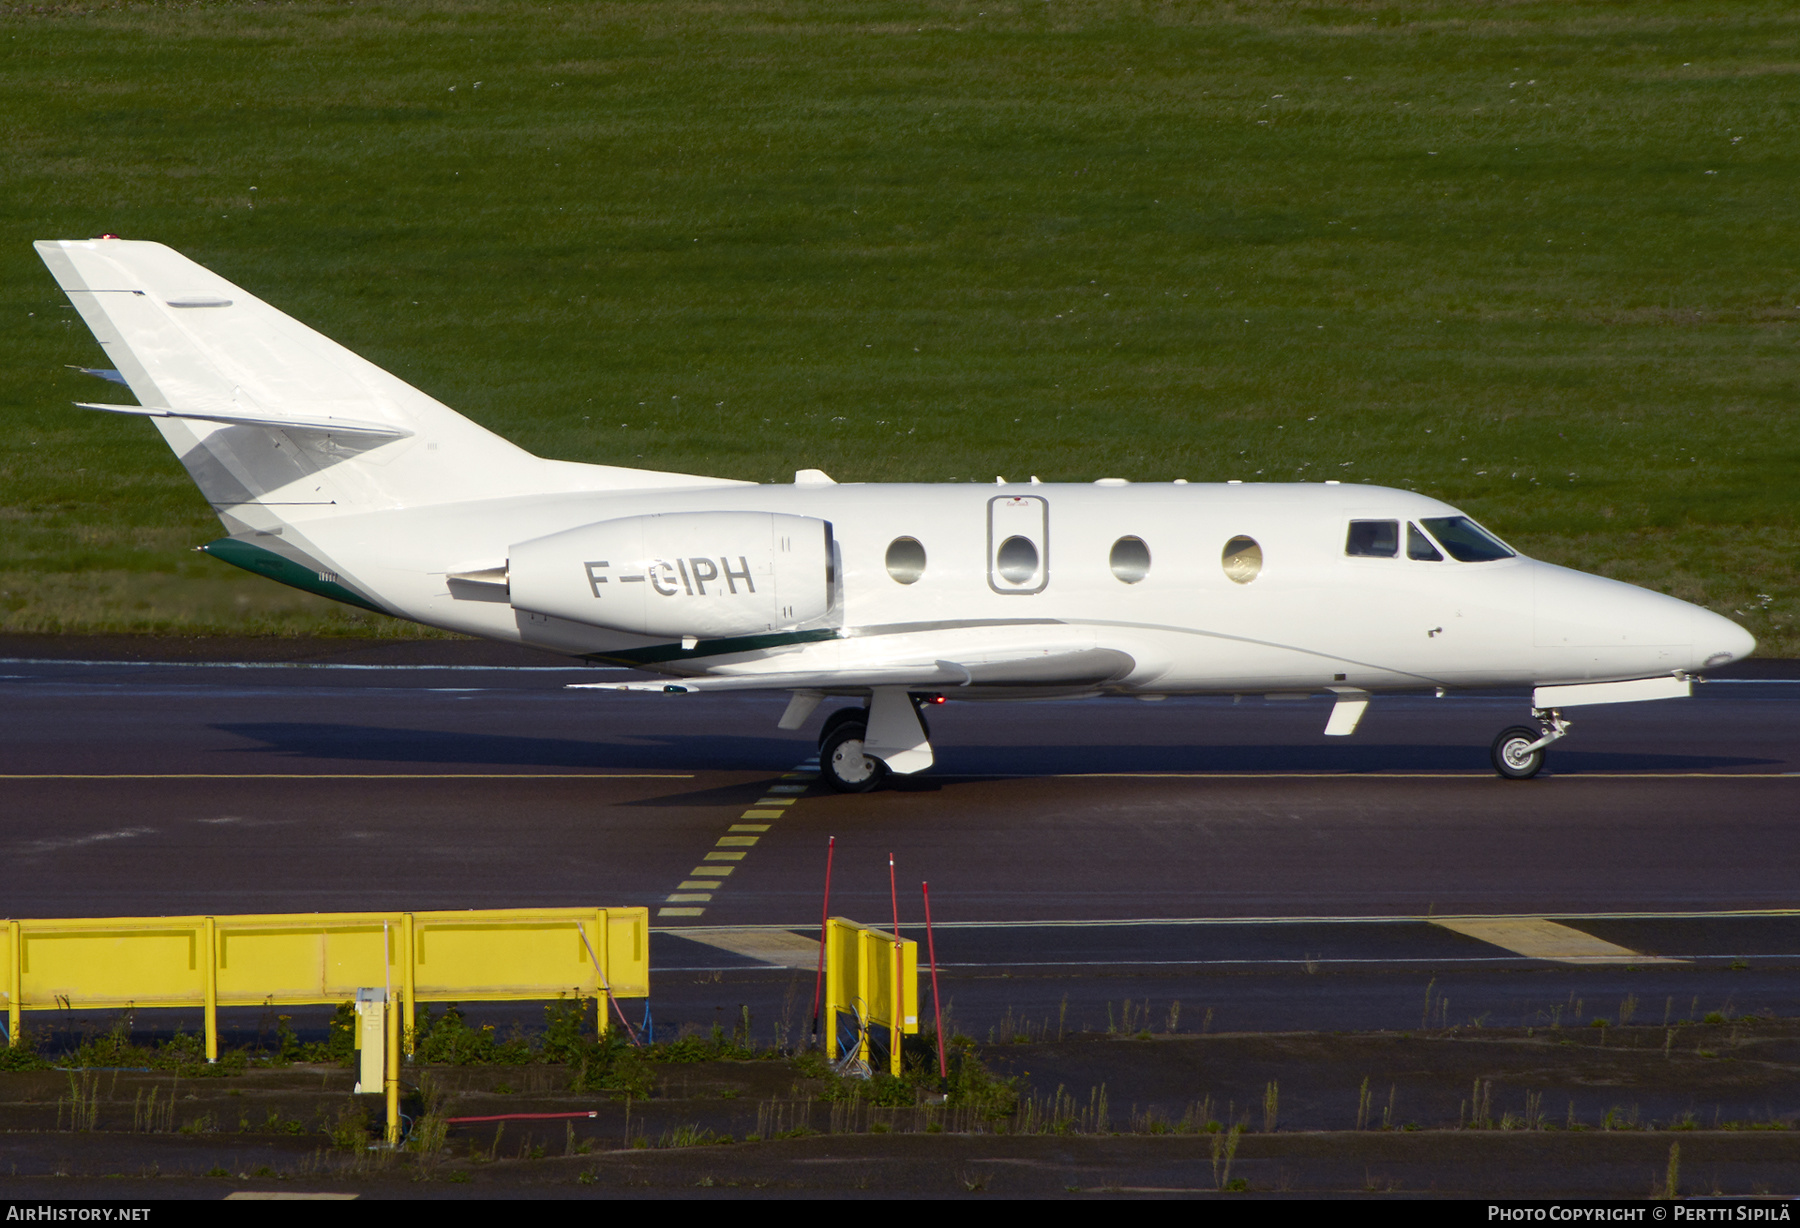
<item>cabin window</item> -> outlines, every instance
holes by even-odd
[[[997,569],[1002,578],[1014,585],[1024,585],[1036,575],[1039,565],[1039,553],[1035,544],[1025,536],[1015,535],[1004,539],[996,555]]]
[[[1350,522],[1346,547],[1346,555],[1361,557],[1396,557],[1398,550],[1398,522],[1394,520],[1357,520]]]
[[[886,570],[892,579],[903,585],[913,584],[921,578],[926,566],[926,552],[920,541],[908,536],[895,538],[888,548],[885,557]]]
[[[1128,584],[1135,584],[1144,579],[1150,567],[1150,553],[1145,542],[1136,536],[1120,537],[1112,548],[1109,561],[1111,570],[1117,579]]]
[[[1453,558],[1462,562],[1481,562],[1516,557],[1515,552],[1465,516],[1423,518],[1422,523]]]
[[[1443,561],[1443,555],[1423,532],[1416,525],[1409,522],[1407,538],[1407,557],[1414,560],[1427,561]]]
[[[1226,543],[1222,556],[1222,566],[1226,576],[1235,583],[1246,585],[1258,577],[1263,565],[1263,554],[1259,544],[1252,537],[1235,536]]]

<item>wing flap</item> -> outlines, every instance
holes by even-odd
[[[951,690],[971,686],[1082,686],[1102,684],[1126,675],[1136,665],[1131,655],[1111,649],[1084,647],[1061,651],[1020,652],[1006,660],[993,660],[994,654],[966,663],[948,660],[879,666],[867,665],[833,669],[763,671],[676,678],[655,682],[569,684],[570,688],[673,694],[734,691],[857,688],[896,686]]]

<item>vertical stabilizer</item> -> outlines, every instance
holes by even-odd
[[[141,404],[118,410],[150,416],[232,532],[354,512],[555,491],[714,484],[718,479],[543,460],[528,453],[161,243],[102,238],[37,242],[35,247]]]

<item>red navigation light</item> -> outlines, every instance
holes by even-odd
[[[120,238],[119,235],[111,233],[105,233],[94,237],[103,240],[116,240]]]

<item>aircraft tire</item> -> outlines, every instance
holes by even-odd
[[[1544,761],[1544,752],[1542,748],[1526,752],[1522,749],[1538,741],[1542,735],[1538,731],[1525,727],[1512,727],[1502,731],[1496,738],[1491,748],[1491,761],[1498,775],[1507,779],[1530,779],[1541,771]]]
[[[820,751],[820,770],[825,780],[835,791],[847,793],[867,792],[880,785],[889,772],[882,760],[862,753],[867,728],[861,720],[840,722],[826,740]]]
[[[832,712],[823,720],[818,736],[818,745],[821,751],[832,734],[845,722],[853,721],[866,725],[866,709],[862,707],[847,707]]]

